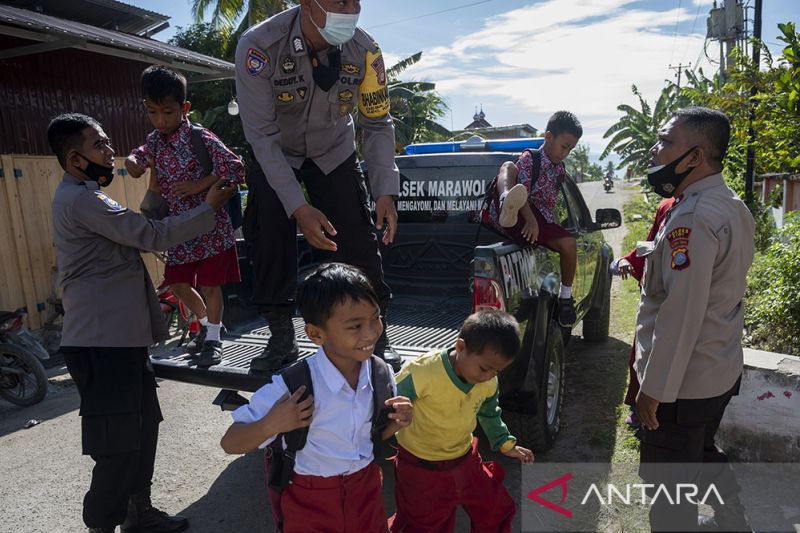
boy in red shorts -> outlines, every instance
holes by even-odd
[[[145,110],[155,130],[148,136],[145,144],[133,150],[126,161],[126,169],[132,177],[138,178],[150,167],[154,169],[155,181],[152,176],[148,194],[159,193],[163,195],[169,215],[175,215],[188,211],[203,201],[205,191],[220,178],[226,179],[229,186],[244,184],[244,168],[239,158],[233,153],[211,132],[203,128],[198,128],[213,169],[207,176],[195,148],[192,136],[196,134],[187,117],[191,104],[186,99],[186,80],[184,76],[163,66],[154,65],[144,70],[141,79]],[[199,351],[198,366],[209,367],[222,361],[222,346],[220,335],[223,306],[222,284],[241,281],[233,227],[226,209],[217,210],[215,228],[210,232],[168,250],[165,281],[173,291],[198,318],[202,326],[201,331],[190,347],[190,351]],[[199,286],[206,300],[195,290],[194,285]]]
[[[509,533],[515,512],[515,503],[503,484],[504,471],[498,463],[484,461],[477,449],[477,439],[472,435],[479,422],[492,449],[528,465],[535,459],[532,451],[516,445],[516,441],[500,418],[498,374],[509,365],[520,350],[521,339],[517,321],[508,313],[492,310],[472,314],[465,321],[453,346],[422,355],[405,366],[397,376],[397,393],[411,401],[414,413],[409,425],[397,433],[398,451],[395,461],[395,496],[397,512],[390,520],[390,533],[450,533],[454,531],[457,506],[463,506],[470,518],[472,532]]]
[[[559,193],[559,184],[567,177],[563,161],[577,144],[583,132],[581,124],[573,114],[567,111],[558,111],[551,116],[546,126],[545,141],[540,150],[533,152],[529,150],[524,151],[515,163],[510,161],[503,164],[497,177],[496,185],[490,192],[487,222],[496,230],[514,240],[523,244],[533,243],[545,246],[560,255],[561,281],[558,321],[564,327],[572,326],[577,321],[572,290],[577,264],[577,247],[575,237],[556,222],[554,213]]]

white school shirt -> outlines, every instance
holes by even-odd
[[[298,474],[328,477],[355,473],[369,465],[373,458],[373,446],[370,435],[373,406],[373,390],[371,378],[371,369],[369,360],[363,362],[360,369],[357,388],[353,390],[339,370],[334,366],[321,347],[315,354],[307,358],[314,391],[314,409],[306,443],[303,449],[297,452],[294,470]],[[252,423],[264,417],[274,405],[288,390],[281,375],[275,375],[272,382],[262,387],[252,396],[248,405],[241,406],[232,413],[234,422]],[[263,449],[273,441],[273,436],[258,447]],[[389,371],[395,396],[396,386],[393,373]]]

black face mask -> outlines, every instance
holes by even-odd
[[[329,64],[326,66],[320,61],[315,50],[309,48],[309,53],[312,63],[312,72],[314,81],[317,86],[326,92],[330,90],[339,78],[341,67],[341,52],[338,47],[330,49],[327,56]]]
[[[660,196],[667,198],[674,196],[674,193],[680,184],[684,179],[694,168],[690,167],[685,171],[678,174],[675,170],[682,160],[692,152],[697,146],[691,148],[686,152],[670,163],[666,165],[652,167],[647,170],[648,174],[648,183],[653,187],[655,192]]]
[[[98,183],[102,187],[106,187],[110,185],[114,177],[114,167],[106,167],[91,161],[78,152],[79,156],[85,160],[88,164],[86,169],[83,169],[83,173],[90,179]],[[100,182],[100,178],[106,178],[103,183]]]

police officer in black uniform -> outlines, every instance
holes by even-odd
[[[245,133],[257,161],[247,178],[249,192],[244,229],[254,267],[254,300],[267,320],[272,335],[263,354],[251,362],[251,371],[274,370],[297,357],[298,351],[292,321],[297,273],[296,233],[298,228],[312,247],[333,252],[333,259],[354,265],[366,272],[380,299],[381,314],[385,317],[391,292],[384,280],[378,244],[373,231],[368,191],[356,157],[353,111],[358,108],[357,119],[363,132],[363,154],[369,170],[370,192],[375,201],[378,229],[384,229],[382,241],[387,245],[393,241],[397,219],[394,200],[399,191],[399,173],[394,161],[394,126],[390,115],[386,74],[380,48],[366,32],[356,26],[360,9],[359,0],[302,0],[299,6],[283,12],[249,29],[239,40],[236,58],[237,92]],[[385,333],[374,352],[398,368],[401,358],[386,346]],[[305,187],[310,203],[306,201],[301,182]]]

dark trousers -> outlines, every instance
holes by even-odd
[[[159,423],[163,420],[156,392],[155,376],[149,363],[147,348],[62,348],[67,367],[78,389],[81,398],[82,440],[83,454],[91,456],[95,463],[90,487],[84,498],[83,518],[89,528],[112,527],[125,521],[129,496],[150,488],[154,468]]]
[[[312,206],[323,212],[337,231],[337,236],[329,237],[337,243],[337,252],[329,254],[324,260],[343,262],[359,268],[366,274],[376,290],[382,315],[386,312],[391,293],[384,279],[377,239],[374,233],[365,179],[359,167],[355,153],[326,176],[309,158],[295,173],[298,181],[305,185]],[[278,310],[294,311],[294,299],[298,276],[297,267],[298,263],[297,230],[295,219],[288,217],[274,190],[268,183],[263,171],[255,162],[249,169],[247,178],[248,202],[244,217],[243,229],[253,267],[253,302],[263,312]]]
[[[697,484],[700,492],[696,499],[702,499],[712,482],[725,502],[738,501],[739,487],[726,455],[715,443],[715,436],[727,406],[732,396],[738,394],[741,377],[730,390],[720,396],[704,399],[678,399],[675,403],[661,403],[655,413],[660,426],[654,431],[641,427],[638,434],[641,440],[640,453],[640,475],[643,480],[656,486],[664,485],[672,495],[676,494],[677,484]],[[659,497],[650,509],[650,525],[652,531],[692,531],[697,529],[698,511],[697,505],[685,501],[680,505],[670,503],[667,498]],[[707,503],[716,509],[717,499],[712,496]],[[651,499],[657,493],[655,488],[647,492]]]

